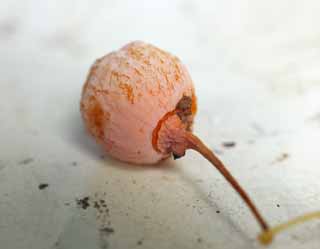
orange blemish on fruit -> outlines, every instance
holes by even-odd
[[[135,73],[139,75],[140,76],[144,76],[142,74],[138,69],[134,68]]]
[[[121,88],[126,96],[129,102],[133,103],[132,104],[134,103],[134,99],[133,88],[129,85],[125,83],[120,82],[119,84],[119,88]]]
[[[106,112],[103,111],[101,107],[98,103],[96,99],[93,97],[91,97],[90,102],[90,104],[87,111],[88,119],[89,120],[90,120],[89,130],[99,138],[103,138],[104,134],[104,130],[103,127],[105,126],[105,122],[109,120],[110,118],[110,114]]]
[[[140,49],[133,47],[132,47],[128,49],[128,52],[130,56],[134,59],[139,60],[143,57],[144,54],[143,53]]]

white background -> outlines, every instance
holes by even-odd
[[[0,247],[6,249],[138,248],[244,248],[261,248],[255,239],[260,229],[244,204],[214,168],[194,152],[188,152],[183,159],[176,161],[168,160],[158,167],[135,167],[106,158],[100,158],[103,154],[83,129],[79,113],[80,91],[91,63],[97,58],[133,40],[141,40],[152,43],[179,56],[187,66],[195,83],[199,104],[199,110],[194,130],[209,146],[217,151],[230,170],[249,193],[270,224],[275,225],[306,212],[320,210],[320,68],[320,1],[251,1],[247,0],[207,1],[186,0],[176,1],[35,1],[2,0],[0,4]],[[314,221],[285,232],[276,239],[270,248],[320,248],[320,221]],[[75,199],[86,196],[106,200],[110,216],[96,218],[96,209],[91,207],[86,210],[77,207]],[[114,233],[107,236],[98,231],[103,225],[114,229]],[[227,149],[220,144],[225,141],[236,141],[236,147]],[[37,189],[40,183],[48,183],[49,187],[42,190]],[[288,153],[288,158],[281,160],[282,153]]]

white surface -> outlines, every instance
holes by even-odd
[[[261,248],[255,239],[259,228],[244,204],[219,174],[196,153],[190,152],[181,160],[164,162],[160,167],[135,167],[100,157],[102,153],[92,140],[85,134],[79,114],[79,101],[80,91],[89,67],[94,59],[132,40],[144,40],[177,54],[187,65],[196,85],[200,108],[194,130],[210,147],[223,152],[220,156],[239,181],[250,194],[270,224],[274,225],[303,213],[320,209],[320,154],[320,58],[319,1],[269,1],[264,3],[249,1],[129,1],[2,1],[0,10],[0,244],[3,249],[48,248],[68,249],[75,248],[191,248]],[[320,248],[320,222],[314,221],[286,232],[277,238],[270,248]],[[77,207],[74,199],[84,197],[105,200],[110,211],[97,218],[97,210],[91,207],[86,210]],[[114,233],[104,236],[98,229],[105,225],[114,229]],[[224,149],[220,143],[231,140],[237,143],[236,148]],[[290,154],[287,160],[275,162],[284,153]],[[38,189],[39,183],[48,183],[49,187],[43,190]]]

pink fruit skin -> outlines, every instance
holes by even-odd
[[[102,146],[109,155],[122,161],[138,164],[153,164],[169,156],[168,153],[157,151],[152,142],[154,130],[160,120],[169,112],[173,111],[179,101],[184,95],[189,96],[195,101],[195,97],[193,83],[187,70],[178,58],[151,45],[139,41],[128,44],[119,50],[108,54],[97,60],[91,68],[82,92],[81,105],[81,111],[83,119],[88,130]]]

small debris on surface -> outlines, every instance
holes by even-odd
[[[215,212],[218,214],[221,212],[218,210]]]
[[[278,162],[282,162],[286,160],[287,158],[288,160],[289,154],[287,153],[283,153],[278,157],[277,157],[273,163],[273,164]]]
[[[99,210],[100,210],[100,206],[98,202],[96,200],[94,203],[94,208],[98,209]]]
[[[143,239],[140,239],[137,243],[137,245],[142,245],[143,243]]]
[[[222,145],[226,148],[231,148],[236,146],[236,143],[233,141],[225,141],[227,142],[223,142]]]
[[[75,161],[73,161],[72,164],[72,166],[77,166],[79,164]]]
[[[91,198],[87,197],[89,196],[85,197],[81,199],[76,199],[76,204],[77,202],[78,207],[80,207],[85,210],[86,209],[89,207],[90,207],[89,199]]]
[[[19,162],[20,165],[26,165],[34,161],[34,159],[30,157],[31,158],[27,158]]]
[[[46,183],[42,183],[38,185],[38,187],[41,191],[42,190],[48,187],[50,185]]]
[[[197,240],[198,243],[201,243],[203,241],[201,237],[200,236]]]
[[[101,230],[99,231],[105,234],[103,235],[109,235],[113,233],[114,233],[114,229],[110,227],[102,227],[98,230]]]
[[[275,205],[278,207],[280,207],[280,204]]]

